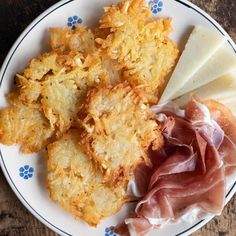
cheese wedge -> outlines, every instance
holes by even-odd
[[[183,87],[187,82],[209,59],[222,45],[226,41],[225,37],[218,32],[209,29],[201,26],[195,27],[190,36],[184,50],[174,71],[163,93],[159,102],[160,103],[164,102],[173,98],[177,91]]]
[[[236,70],[236,54],[224,45],[224,46],[217,50],[215,54],[193,75],[183,87],[183,88],[178,91],[173,97],[174,98],[178,97],[195,89],[209,83],[210,82],[218,78],[235,70]]]
[[[208,84],[194,90],[176,99],[174,102],[181,106],[185,105],[188,101],[191,94],[195,94],[197,96],[202,99],[214,99],[221,102],[223,99],[231,97],[235,97],[236,99],[236,75],[234,74],[228,74],[220,78],[209,83]]]

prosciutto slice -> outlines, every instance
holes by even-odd
[[[168,221],[175,220],[188,213],[194,209],[198,209],[198,214],[207,213],[220,214],[224,206],[225,192],[225,176],[236,170],[236,119],[228,109],[221,104],[211,100],[204,102],[199,101],[199,99],[192,97],[187,106],[182,110],[172,103],[154,106],[151,110],[162,127],[162,133],[165,139],[165,143],[162,149],[153,153],[152,158],[153,168],[142,171],[138,171],[139,175],[136,179],[137,186],[141,189],[139,197],[142,196],[135,209],[135,213],[129,218],[124,221],[128,230],[122,235],[144,235],[151,229],[160,227]],[[146,187],[142,186],[144,183]]]

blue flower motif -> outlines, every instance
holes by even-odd
[[[114,228],[112,225],[111,227],[107,227],[105,230],[105,232],[104,236],[119,236],[114,232]]]
[[[147,3],[150,5],[151,5],[151,10],[153,14],[157,14],[157,13],[162,11],[163,6],[163,2],[160,0],[151,0]]]
[[[75,15],[74,16],[68,17],[67,22],[67,26],[72,28],[73,30],[76,29],[76,25],[79,24],[83,23],[82,22],[82,19]]]
[[[19,168],[19,173],[20,177],[21,177],[26,180],[33,177],[33,175],[34,169],[28,165],[24,165],[24,166]]]

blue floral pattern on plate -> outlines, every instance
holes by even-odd
[[[73,16],[68,17],[67,22],[67,26],[72,28],[73,30],[76,29],[76,25],[79,24],[83,23],[82,22],[82,19],[75,15]]]
[[[151,10],[153,14],[157,14],[157,13],[162,11],[163,5],[163,1],[159,0],[151,0],[147,3],[150,5],[151,5]]]
[[[105,232],[104,236],[119,236],[114,232],[114,228],[112,225],[111,227],[107,227],[105,230]]]
[[[33,177],[33,175],[34,169],[28,165],[24,165],[24,166],[19,168],[19,176],[26,180]]]

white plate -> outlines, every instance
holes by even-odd
[[[79,220],[75,220],[72,216],[50,200],[48,194],[45,184],[45,177],[46,171],[44,160],[39,154],[29,155],[20,155],[18,147],[14,146],[9,147],[1,145],[1,167],[10,185],[17,196],[29,211],[42,222],[50,228],[61,235],[90,236],[100,236],[115,235],[108,228],[122,221],[126,214],[129,204],[124,207],[118,214],[102,221],[97,228],[93,228]],[[56,4],[42,14],[28,26],[15,43],[9,53],[2,67],[0,74],[0,104],[1,108],[7,105],[4,95],[8,92],[12,86],[16,72],[21,72],[31,58],[35,57],[41,52],[47,50],[47,44],[48,36],[47,29],[50,27],[70,25],[73,16],[78,16],[74,21],[90,26],[94,26],[102,12],[102,7],[118,1],[110,0],[66,0]],[[234,43],[220,25],[199,8],[185,0],[155,0],[157,7],[156,13],[153,7],[153,17],[173,17],[173,27],[174,31],[171,35],[172,39],[182,47],[185,43],[187,36],[194,25],[203,25],[213,29],[228,37],[228,45],[232,50],[236,51],[236,47]],[[180,222],[180,223],[169,225],[158,231],[154,231],[150,232],[150,236],[162,235],[166,236],[181,235],[189,235],[207,223],[213,217],[210,216],[203,220],[194,222],[193,224]],[[236,183],[234,178],[231,185],[226,196],[226,203],[231,198],[236,190]],[[21,177],[21,172],[28,168],[28,180]]]

